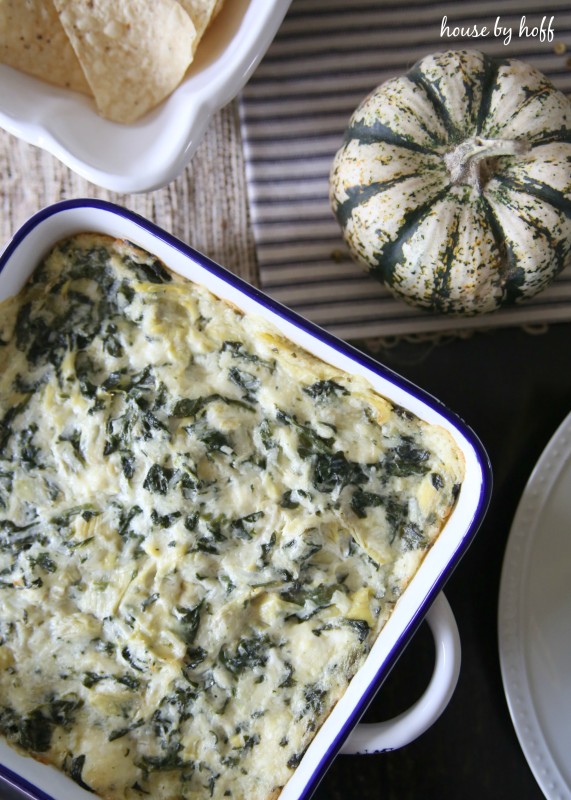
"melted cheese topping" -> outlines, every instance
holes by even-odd
[[[110,800],[277,797],[318,728],[366,656],[395,603],[450,513],[462,479],[462,459],[447,433],[390,404],[361,379],[343,373],[296,348],[262,320],[248,317],[203,289],[171,273],[152,256],[126,243],[87,233],[61,243],[43,262],[24,291],[0,305],[0,730],[12,744],[66,771],[74,780]]]

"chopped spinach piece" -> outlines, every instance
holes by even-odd
[[[305,685],[303,695],[306,704],[302,713],[305,715],[310,713],[316,717],[318,717],[323,713],[325,706],[325,702],[328,692],[315,683]]]
[[[272,372],[275,370],[275,361],[267,361],[252,353],[247,350],[242,342],[236,341],[228,341],[228,340],[223,343],[222,352],[229,351],[233,358],[241,359],[247,362],[258,364],[264,366]]]
[[[195,398],[184,398],[178,401],[174,406],[171,413],[172,417],[180,418],[189,417],[196,417],[200,412],[204,410],[209,403],[219,401],[229,405],[233,405],[250,411],[254,411],[253,407],[239,399],[226,397],[217,393]]]
[[[65,728],[69,728],[74,724],[76,713],[83,705],[83,700],[79,697],[74,695],[58,698],[52,698],[47,705],[47,712],[50,719],[54,724]]]
[[[121,457],[121,464],[123,473],[128,481],[132,478],[135,472],[135,459],[134,454],[130,451],[126,451]]]
[[[187,607],[177,606],[175,610],[175,615],[180,625],[181,634],[184,642],[188,645],[192,645],[197,635],[200,624],[200,617],[204,603],[201,601],[198,605],[192,608]]]
[[[182,516],[182,512],[178,511],[169,514],[163,515],[159,515],[154,508],[151,512],[151,519],[154,524],[161,528],[169,528]]]
[[[365,620],[359,619],[352,619],[346,618],[344,621],[348,626],[354,630],[358,638],[361,643],[365,641],[370,631],[370,627],[369,623]]]
[[[118,334],[118,329],[115,323],[110,322],[107,326],[102,337],[104,349],[110,356],[118,358],[124,354],[124,349]]]
[[[0,470],[0,508],[6,509],[8,498],[12,492],[13,486],[13,472],[5,472]]]
[[[86,759],[86,755],[82,754],[72,759],[71,763],[66,770],[71,778],[82,788],[90,792],[95,792],[82,778],[82,774]]]
[[[264,419],[261,423],[259,427],[260,437],[263,444],[265,448],[269,450],[276,446],[276,441],[272,438],[273,430],[271,424],[268,419]]]
[[[222,648],[219,654],[220,661],[231,673],[237,676],[246,670],[252,669],[258,666],[263,666],[267,663],[268,657],[268,650],[270,646],[270,638],[266,635],[256,635],[250,638],[241,638],[238,643],[233,654],[227,648]]]
[[[295,670],[290,662],[285,662],[284,665],[286,673],[285,676],[278,685],[279,688],[289,688],[295,685],[296,682],[293,676]]]
[[[333,437],[322,437],[307,424],[298,429],[298,453],[303,458],[308,458],[316,454],[325,454],[329,453],[334,441]]]
[[[277,532],[273,531],[268,542],[262,543],[261,548],[261,562],[263,566],[266,566],[269,562],[271,558],[271,554],[275,546],[277,539],[276,533]]]
[[[251,526],[258,520],[264,516],[264,511],[258,511],[234,520],[230,524],[231,533],[243,539],[252,539],[252,533]]]
[[[239,387],[245,390],[244,398],[250,401],[254,400],[254,396],[260,386],[260,380],[254,375],[246,371],[238,369],[236,366],[229,369],[229,375],[230,381]]]
[[[194,545],[190,548],[189,552],[202,552],[207,553],[213,555],[218,555],[219,551],[218,546],[214,544],[212,540],[205,537],[201,537],[196,540]]]
[[[87,688],[91,688],[108,676],[90,671],[84,673],[84,677],[82,683]]]
[[[141,672],[145,672],[145,667],[144,663],[138,662],[131,652],[127,646],[122,648],[121,653],[122,658],[135,670]]]
[[[139,679],[133,676],[127,674],[123,674],[125,675],[114,676],[114,680],[118,683],[127,687],[128,688],[135,690],[139,688],[141,683]]]
[[[304,543],[304,547],[301,554],[295,559],[300,562],[307,562],[314,555],[322,550],[323,545],[320,543],[315,543],[308,541]]]
[[[163,754],[158,756],[142,755],[140,766],[147,771],[168,771],[181,768],[191,762],[184,762],[180,755],[180,751],[183,746],[178,742]]]
[[[347,460],[342,450],[335,453],[317,453],[313,469],[313,483],[318,490],[324,492],[331,492],[337,489],[339,490],[350,484],[357,485],[365,483],[370,479],[359,463]]]
[[[211,395],[207,397],[187,398],[178,401],[175,405],[172,411],[172,416],[179,418],[196,416],[206,405],[214,399],[218,399],[218,395]]]
[[[16,735],[10,731],[5,731],[8,735],[25,749],[35,752],[46,752],[50,747],[53,734],[54,724],[44,713],[41,708],[36,708],[28,715],[17,720],[16,724],[17,726]]]
[[[141,414],[140,421],[143,437],[146,440],[153,438],[153,431],[164,431],[170,435],[168,427],[155,416],[150,410],[146,410]]]
[[[412,412],[397,404],[393,404],[393,410],[396,415],[408,421],[412,421],[416,419],[415,415]]]
[[[82,449],[81,442],[81,431],[75,428],[72,432],[66,435],[63,434],[59,436],[59,441],[63,442],[67,442],[71,445],[73,454],[82,465],[85,466],[86,462],[85,456]]]
[[[30,381],[19,373],[18,373],[14,379],[12,386],[15,392],[22,394],[27,394],[31,396],[27,400],[31,399],[31,397],[40,387],[45,382],[46,378],[44,377],[37,380]]]
[[[57,565],[50,556],[48,552],[41,552],[36,558],[32,559],[32,564],[33,566],[37,565],[47,572],[52,573],[57,572]]]
[[[123,737],[132,731],[140,727],[144,724],[144,720],[140,719],[129,726],[111,731],[108,737],[108,741],[111,742]]]
[[[97,639],[92,640],[95,647],[96,651],[105,653],[112,656],[115,652],[115,645],[111,642],[99,638],[95,638]]]
[[[160,598],[160,594],[157,592],[151,594],[143,601],[140,608],[144,611],[153,604]]]
[[[350,395],[349,391],[333,380],[320,380],[310,385],[303,387],[302,391],[313,399],[322,402],[331,398],[343,395]]]
[[[157,284],[172,282],[172,277],[157,257],[148,262],[146,261],[138,261],[127,255],[122,258],[125,266],[132,270],[139,280],[146,281]]]
[[[371,507],[378,507],[384,505],[384,500],[382,496],[374,493],[364,491],[359,488],[354,493],[351,500],[351,507],[355,514],[360,518],[365,518],[367,515],[366,508]]]
[[[15,454],[17,459],[28,469],[42,468],[38,457],[42,451],[33,441],[34,437],[38,430],[37,423],[31,423],[28,427],[18,432],[15,436],[16,441],[15,446]]]
[[[86,521],[90,520],[93,517],[98,516],[101,512],[96,510],[91,504],[83,504],[83,505],[73,507],[61,514],[51,519],[50,522],[59,528],[68,527],[73,519],[79,515]]]
[[[392,533],[391,545],[397,536],[400,536],[404,525],[408,523],[408,504],[404,504],[400,498],[394,496],[390,496],[385,499],[384,507],[387,519],[392,528],[393,534]]]
[[[295,770],[299,765],[306,751],[299,753],[295,753],[288,759],[287,764],[288,768]],[[286,739],[286,743],[284,745],[288,743]]]
[[[156,463],[150,467],[143,483],[143,488],[150,492],[165,495],[168,493],[169,485],[174,473],[173,469]]]
[[[124,394],[135,400],[139,399],[143,396],[156,388],[156,380],[151,367],[148,366],[138,372],[129,372],[125,368],[111,372],[101,384],[101,388],[109,394]]]
[[[392,544],[398,537],[405,549],[415,549],[426,545],[426,540],[421,530],[408,520],[408,505],[403,503],[399,498],[393,495],[383,496],[358,489],[352,496],[351,507],[355,514],[361,518],[367,515],[366,508],[383,506],[387,521],[391,527],[392,532],[390,540]]]
[[[199,438],[206,446],[209,453],[218,452],[228,453],[233,451],[233,449],[230,441],[226,435],[220,431],[213,429],[209,429],[199,434]]]
[[[197,646],[195,647],[188,647],[186,653],[185,663],[185,667],[188,667],[190,669],[194,669],[205,660],[208,654],[202,647]]]
[[[193,498],[195,492],[202,487],[202,482],[194,472],[179,470],[176,471],[174,485],[178,485],[180,488],[180,492],[185,499],[190,500]]]
[[[260,743],[261,739],[259,734],[253,734],[244,738],[244,743],[240,749],[243,750],[250,750],[255,746]]]
[[[302,490],[289,489],[285,491],[282,495],[280,502],[280,507],[287,509],[293,509],[298,508],[300,504],[299,500],[294,500],[292,496],[307,496],[307,493]]]
[[[399,532],[401,542],[405,550],[410,550],[417,549],[426,546],[427,540],[422,531],[417,525],[409,522],[403,524]]]
[[[142,507],[136,505],[128,510],[122,509],[119,515],[119,523],[118,532],[123,537],[126,535],[131,533],[130,528],[131,523],[134,518],[143,512]]]
[[[93,248],[87,251],[62,245],[59,252],[67,252],[74,265],[62,279],[51,287],[39,308],[33,310],[30,303],[23,304],[16,321],[16,344],[20,350],[24,351],[29,362],[34,366],[41,364],[51,364],[57,371],[68,349],[80,353],[89,345],[100,331],[104,320],[110,318],[118,309],[115,287],[116,279],[108,265],[109,256],[104,248]],[[45,261],[33,275],[32,284],[46,280],[46,266]],[[73,303],[60,303],[60,293],[64,279],[67,283],[67,296],[73,299]],[[81,281],[81,292],[78,286],[74,281]]]
[[[184,522],[184,527],[190,532],[195,531],[199,520],[198,512],[194,512],[194,513],[187,515]]]
[[[82,352],[77,354],[75,361],[75,367],[76,377],[78,381],[80,391],[84,397],[91,399],[95,398],[97,393],[97,368],[86,353]]]
[[[8,409],[0,421],[0,453],[3,452],[10,438],[13,434],[12,425],[18,415],[24,412],[33,394],[29,394],[25,399]]]
[[[417,447],[412,441],[403,440],[402,444],[388,450],[386,456],[382,461],[382,465],[387,475],[399,477],[407,477],[411,475],[422,475],[427,473],[430,469],[429,463],[430,453],[427,449]]]
[[[283,424],[290,425],[296,429],[298,434],[298,452],[302,458],[309,458],[314,455],[321,453],[329,453],[334,442],[334,438],[321,436],[313,429],[309,423],[300,423],[295,416],[278,409],[276,413],[276,419]]]
[[[0,550],[8,550],[17,553],[27,550],[33,545],[37,537],[37,533],[30,530],[34,528],[34,523],[21,526],[8,519],[0,520]]]
[[[328,585],[324,584],[312,587],[307,587],[296,581],[289,587],[283,590],[280,594],[281,598],[303,608],[307,603],[309,606],[307,613],[301,612],[295,615],[302,619],[307,619],[319,609],[327,607],[331,605],[333,594],[338,590],[344,591],[342,584],[332,584]]]
[[[69,698],[58,698],[54,697],[44,705],[38,706],[25,716],[19,716],[12,708],[4,706],[0,708],[0,731],[10,740],[18,744],[27,750],[40,753],[50,749],[54,729],[57,725],[66,728],[73,724],[75,713],[83,706],[83,701],[77,697]]]

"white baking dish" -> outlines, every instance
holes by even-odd
[[[0,300],[18,292],[44,254],[60,239],[84,231],[100,232],[132,241],[160,258],[168,267],[209,288],[215,294],[237,305],[246,313],[260,315],[278,327],[290,340],[345,371],[366,377],[378,392],[424,419],[448,429],[465,457],[466,476],[453,514],[394,609],[366,661],[315,738],[281,795],[280,800],[307,800],[337,752],[375,752],[405,745],[433,723],[445,707],[455,687],[459,666],[459,639],[453,616],[440,590],[471,542],[484,515],[491,491],[491,474],[488,459],[477,437],[465,424],[439,402],[373,360],[305,320],[149,222],[117,206],[97,200],[72,200],[48,207],[31,218],[14,237],[0,258]],[[401,717],[378,726],[355,725],[426,613],[436,644],[436,665],[433,679],[421,700]],[[0,776],[39,800],[77,800],[92,797],[64,775],[19,754],[0,741]]]
[[[133,124],[123,125],[104,119],[97,114],[93,100],[82,94],[54,86],[0,63],[0,127],[29,143],[45,149],[84,178],[109,190],[124,193],[148,191],[164,186],[178,176],[191,159],[213,114],[234,98],[250,77],[272,41],[292,0],[227,0],[219,14],[205,34],[184,80],[164,102]]]

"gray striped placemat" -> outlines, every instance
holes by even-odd
[[[424,313],[392,298],[387,291],[351,261],[328,203],[328,177],[331,163],[353,110],[367,93],[384,80],[406,72],[415,61],[432,52],[461,47],[478,48],[490,55],[522,58],[548,75],[559,89],[571,94],[571,5],[568,0],[552,0],[539,12],[539,0],[498,0],[437,3],[427,0],[413,0],[407,3],[394,0],[294,0],[279,33],[240,98],[240,106],[250,208],[258,255],[261,287],[273,297],[341,337],[352,338],[437,332],[450,329],[543,323],[571,320],[571,268],[562,273],[553,285],[527,304],[482,317],[462,319]],[[489,28],[487,37],[474,38],[465,34],[475,29]],[[495,35],[494,26],[507,30]],[[454,27],[465,31],[454,36]]]

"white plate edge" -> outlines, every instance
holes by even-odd
[[[517,737],[528,764],[539,786],[548,800],[571,800],[571,787],[567,783],[551,753],[538,718],[531,693],[523,648],[524,644],[522,625],[518,613],[525,590],[525,578],[527,574],[527,562],[532,542],[531,537],[540,517],[544,505],[562,469],[571,456],[570,447],[562,448],[564,442],[571,443],[571,411],[551,437],[535,465],[525,487],[517,508],[509,534],[502,567],[498,608],[498,642],[501,673],[507,704]]]

